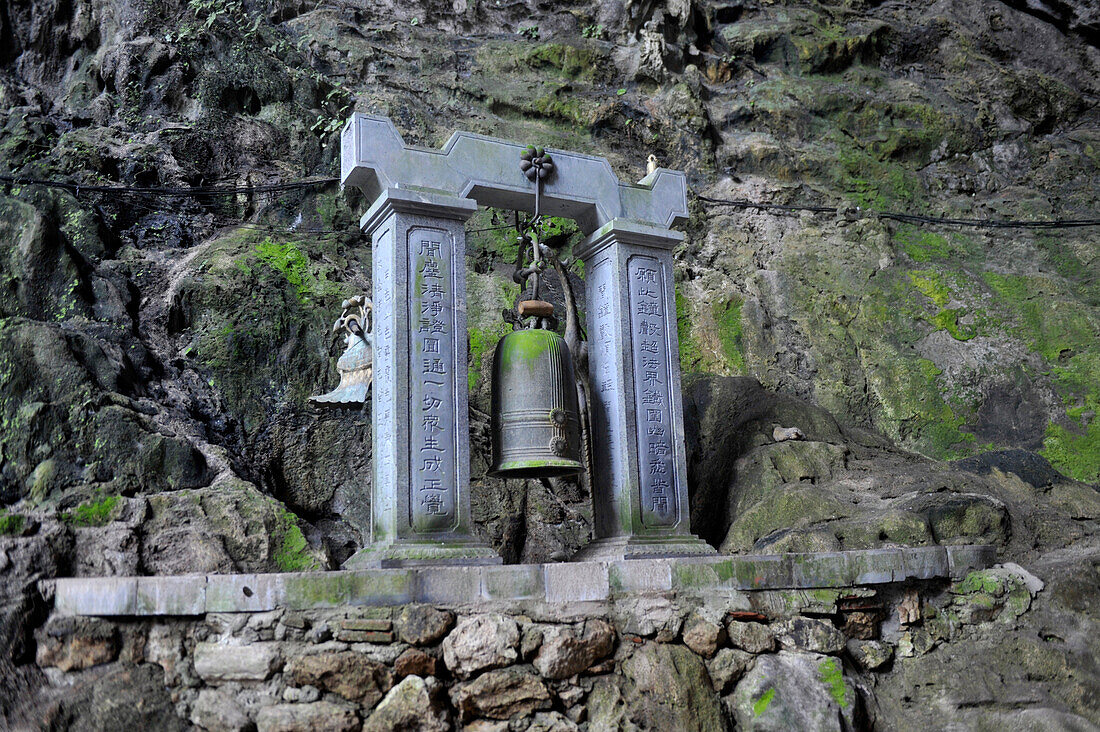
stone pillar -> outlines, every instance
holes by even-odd
[[[502,560],[485,544],[472,537],[469,491],[469,446],[464,221],[478,209],[473,201],[453,196],[393,188],[384,190],[361,220],[361,226],[372,239],[373,257],[372,281],[374,382],[372,391],[373,459],[371,543],[344,563],[345,568],[392,567],[431,564],[498,564]]]
[[[593,478],[594,542],[577,553],[576,560],[647,558],[712,554],[716,550],[690,533],[677,327],[671,250],[684,239],[679,232],[622,219],[614,219],[586,238],[577,251],[585,263],[590,376],[593,418]]]

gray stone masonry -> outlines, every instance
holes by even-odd
[[[501,563],[501,559],[486,545],[471,536],[469,488],[469,446],[465,285],[465,235],[462,223],[476,210],[476,204],[466,199],[419,191],[386,189],[361,221],[364,229],[373,238],[374,382],[372,393],[373,459],[371,543],[344,563],[347,569],[451,563],[472,564]]]
[[[439,152],[406,146],[390,120],[356,113],[342,132],[342,181],[376,200],[360,224],[373,237],[375,322],[373,542],[344,565],[348,568],[456,562],[485,563],[492,558],[469,540],[467,483],[469,457],[467,399],[461,375],[466,361],[463,222],[479,204],[532,211],[536,190],[519,169],[521,144],[459,132]],[[639,559],[713,554],[715,550],[690,533],[686,466],[671,251],[684,237],[668,227],[687,218],[686,185],[683,173],[658,169],[637,184],[619,182],[605,159],[552,149],[557,172],[543,184],[542,212],[575,219],[588,235],[578,252],[586,264],[588,325],[591,336],[590,375],[594,428],[593,461],[594,542],[578,554],[577,560]],[[432,424],[420,419],[430,404]]]
[[[532,212],[534,208],[534,188],[518,167],[523,144],[466,132],[455,132],[440,151],[407,146],[389,118],[355,113],[342,130],[341,179],[344,185],[361,188],[372,202],[387,189],[396,187],[435,191],[475,201],[479,205]],[[541,204],[543,214],[574,219],[587,235],[615,219],[632,220],[665,229],[688,218],[685,173],[659,168],[635,184],[620,182],[605,158],[548,148],[558,172],[545,183]]]
[[[55,612],[60,615],[118,616],[193,615],[216,612],[262,612],[279,608],[302,610],[348,606],[392,606],[421,602],[450,607],[515,608],[546,606],[578,611],[588,606],[601,607],[614,598],[636,594],[671,593],[686,596],[731,596],[747,591],[852,587],[937,578],[961,577],[970,569],[985,569],[996,561],[992,546],[955,546],[756,556],[734,556],[497,566],[452,566],[279,574],[108,578],[66,578],[43,581],[43,592],[53,596]]]
[[[593,418],[593,490],[594,542],[580,551],[576,558],[586,560],[647,558],[714,554],[714,549],[690,533],[686,462],[671,250],[684,239],[681,233],[615,218],[582,242],[577,252],[585,264],[590,347],[589,364]]]

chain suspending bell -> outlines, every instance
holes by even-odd
[[[579,474],[584,470],[581,455],[582,430],[576,383],[571,354],[566,341],[551,329],[554,305],[539,299],[540,278],[547,266],[540,239],[540,201],[542,184],[554,171],[553,160],[540,148],[528,147],[522,152],[520,168],[536,187],[534,217],[523,226],[517,225],[521,257],[513,279],[522,286],[530,282],[531,299],[520,302],[517,307],[523,327],[507,335],[498,342],[494,356],[492,388],[492,426],[493,462],[489,475],[502,478],[545,478]],[[530,246],[531,262],[524,268],[522,252]]]

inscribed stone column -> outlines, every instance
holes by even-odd
[[[574,558],[578,560],[641,558],[712,554],[714,549],[690,533],[685,448],[671,250],[684,238],[679,232],[615,218],[586,238],[577,251],[585,263],[593,424],[593,499],[595,540]]]
[[[373,449],[372,520],[371,543],[344,563],[346,568],[389,567],[429,564],[496,564],[502,561],[488,546],[471,536],[469,488],[469,449],[464,221],[477,209],[476,203],[466,198],[394,188],[384,190],[360,222],[373,243],[374,377],[372,396]]]

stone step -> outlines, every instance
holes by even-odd
[[[986,569],[996,561],[994,546],[934,546],[838,552],[704,557],[472,567],[451,566],[276,574],[78,578],[61,578],[40,582],[45,597],[53,597],[56,612],[65,615],[114,616],[189,616],[215,612],[260,612],[280,608],[300,610],[346,606],[391,606],[420,602],[452,607],[498,604],[599,604],[617,596],[639,593],[679,593],[687,596],[772,590],[855,587],[921,579],[960,577],[969,569]],[[371,642],[391,642],[390,621],[350,617],[344,630],[350,633],[377,633]]]

